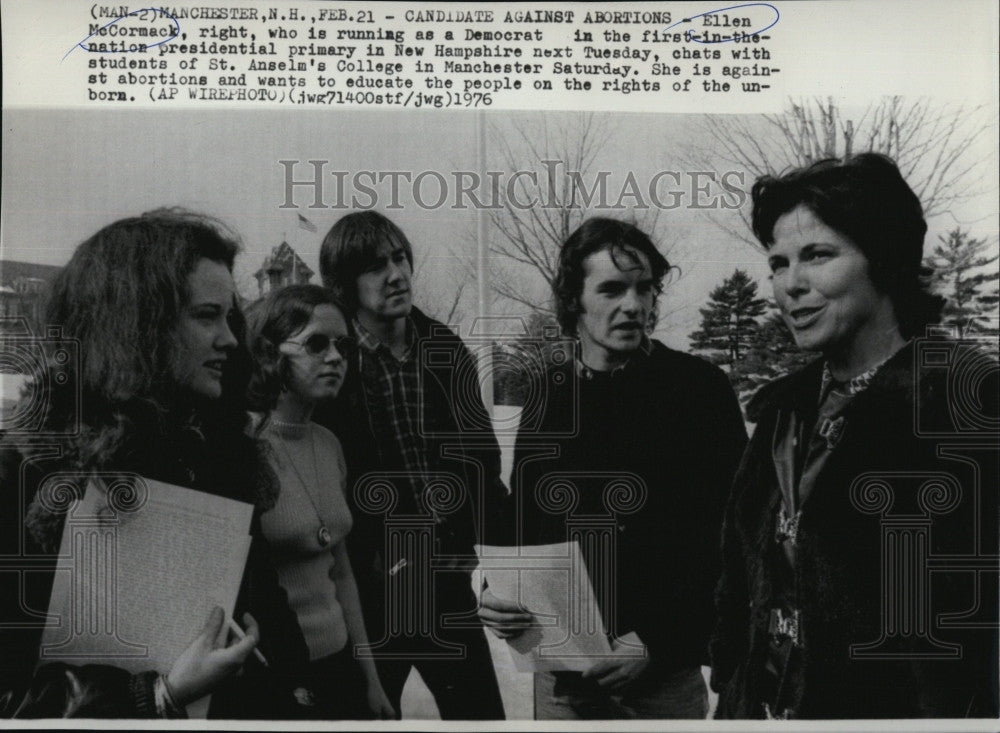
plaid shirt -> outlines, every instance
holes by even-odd
[[[359,368],[370,425],[375,438],[379,456],[383,465],[396,467],[415,475],[409,482],[416,508],[425,511],[421,498],[424,482],[416,476],[425,475],[431,470],[427,459],[431,448],[419,428],[420,399],[419,366],[415,357],[414,338],[415,329],[412,321],[407,321],[407,338],[410,344],[405,354],[398,360],[388,347],[355,320],[354,324],[359,344],[358,356]]]

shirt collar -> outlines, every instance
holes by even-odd
[[[579,356],[576,359],[576,372],[579,377],[586,380],[591,380],[601,378],[616,378],[622,375],[625,369],[637,361],[637,357],[642,358],[648,356],[652,350],[652,345],[650,340],[644,336],[639,346],[626,362],[609,371],[601,371],[593,369],[584,364]]]
[[[358,344],[364,351],[374,355],[387,355],[394,357],[389,347],[367,329],[355,318],[353,324]],[[406,331],[407,351],[399,361],[405,361],[411,356],[415,340],[416,327],[412,317],[408,316],[406,322]]]
[[[843,382],[836,381],[829,368],[828,362],[824,362],[821,379],[820,402],[833,390],[839,390],[852,397],[866,390],[879,370],[894,354],[886,358],[863,373]]]

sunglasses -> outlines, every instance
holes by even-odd
[[[349,336],[341,336],[334,338],[322,333],[314,333],[302,342],[291,340],[284,342],[301,347],[307,354],[314,357],[327,354],[332,343],[340,355],[346,359],[353,355],[357,347],[357,343],[355,339]]]

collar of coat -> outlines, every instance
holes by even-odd
[[[414,346],[417,340],[425,338],[432,338],[450,341],[460,341],[460,337],[450,327],[439,321],[427,315],[414,306],[412,307],[408,317],[413,327],[415,338]]]
[[[578,341],[576,346],[577,354],[575,364],[577,375],[585,379],[592,379],[599,375],[615,378],[633,371],[646,363],[654,348],[653,341],[644,335],[639,345],[624,363],[608,371],[604,371],[592,369],[583,362],[581,356],[581,349]]]
[[[408,323],[408,337],[412,342],[407,346],[411,351],[419,339],[432,337],[447,340],[454,340],[458,338],[454,331],[446,325],[428,316],[414,306],[406,318]],[[387,348],[375,336],[365,329],[355,317],[354,323],[359,342],[373,352],[380,346]]]
[[[346,377],[337,398],[318,409],[313,420],[325,426],[338,426],[334,431],[342,440],[348,425],[342,423],[352,415],[367,415],[367,406],[361,385],[359,367],[360,351],[349,364]],[[463,343],[460,337],[448,326],[424,313],[414,306],[407,317],[414,333],[414,342],[411,346],[411,355],[416,355],[415,349],[420,339],[432,339],[441,343]]]
[[[818,358],[799,371],[772,381],[758,390],[747,405],[746,411],[749,420],[756,423],[765,415],[775,410],[803,405],[818,398],[825,359]],[[882,365],[872,379],[864,394],[881,396],[888,400],[912,402],[916,378],[914,342],[910,341]]]

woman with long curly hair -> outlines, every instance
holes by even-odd
[[[67,378],[44,374],[34,387],[46,409],[35,437],[5,436],[0,483],[4,538],[23,536],[23,558],[31,558],[33,566],[2,598],[9,618],[19,618],[18,609],[46,609],[67,511],[38,493],[46,477],[57,473],[77,475],[75,491],[80,498],[95,473],[132,474],[253,504],[252,541],[234,616],[246,625],[246,637],[227,639],[222,610],[215,608],[201,633],[164,674],[130,674],[115,666],[39,663],[40,622],[0,626],[0,714],[30,717],[113,717],[182,716],[186,704],[212,693],[212,717],[278,717],[296,708],[292,692],[272,683],[272,675],[252,652],[256,644],[274,670],[296,665],[306,653],[303,639],[269,561],[269,552],[259,530],[259,513],[274,504],[277,486],[254,441],[246,436],[245,392],[250,364],[232,274],[238,239],[217,220],[178,210],[160,210],[110,223],[80,245],[54,282],[45,320],[79,348],[78,370]],[[127,603],[129,587],[119,587],[120,602]]]

